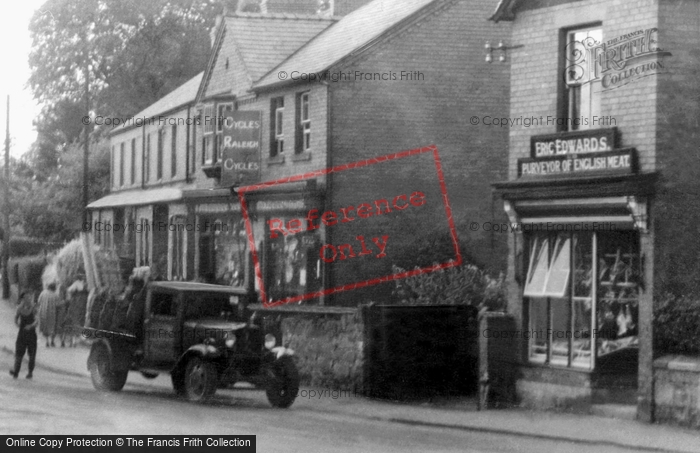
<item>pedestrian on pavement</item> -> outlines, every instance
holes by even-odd
[[[56,307],[56,332],[61,341],[61,347],[65,347],[65,339],[68,329],[68,302],[67,293],[64,285],[60,285],[57,293],[59,296],[59,300]]]
[[[38,321],[36,305],[33,301],[32,293],[24,292],[20,295],[20,304],[17,309],[15,317],[15,322],[18,326],[19,330],[15,346],[15,358],[14,369],[9,372],[15,379],[18,377],[25,352],[28,352],[29,358],[27,380],[32,378],[35,362],[37,347],[37,339],[36,328]]]
[[[42,291],[38,298],[39,308],[39,323],[40,329],[46,340],[46,347],[55,347],[55,338],[57,330],[57,306],[59,305],[60,297],[56,290],[56,283],[50,283],[46,289]]]
[[[70,346],[73,347],[77,345],[77,337],[79,330],[84,324],[88,293],[83,274],[79,274],[74,282],[67,288],[68,308],[68,312],[66,324],[66,331],[70,338]]]

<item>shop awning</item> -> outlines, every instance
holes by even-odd
[[[655,173],[626,176],[615,176],[546,180],[520,180],[498,183],[494,185],[504,200],[504,208],[512,224],[550,226],[580,225],[581,228],[592,229],[602,226],[611,226],[647,230],[647,199],[654,191]]]
[[[113,193],[93,202],[88,205],[88,209],[101,209],[106,208],[156,204],[180,201],[183,199],[183,191],[178,188],[166,187],[168,188],[160,188],[144,190],[135,190]]]

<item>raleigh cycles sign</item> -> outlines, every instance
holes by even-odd
[[[221,186],[245,185],[258,182],[260,178],[261,132],[261,111],[233,111],[226,114],[223,123],[223,130],[221,146],[222,152],[222,163]]]
[[[601,81],[601,92],[618,88],[641,78],[657,74],[667,72],[666,64],[662,59],[673,54],[658,47],[658,28],[649,28],[622,35],[602,43],[589,39],[581,41],[574,41],[568,44],[567,59],[569,64],[565,70],[567,83],[580,84],[591,83]]]

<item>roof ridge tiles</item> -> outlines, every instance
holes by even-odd
[[[237,18],[260,19],[277,19],[300,20],[334,21],[340,20],[343,16],[323,16],[315,14],[280,13],[257,13],[236,12],[232,13],[227,13],[226,18]]]

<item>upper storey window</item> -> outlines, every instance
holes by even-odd
[[[593,27],[567,31],[564,58],[566,87],[565,92],[566,113],[568,118],[566,130],[570,131],[588,129],[594,124],[593,117],[600,117],[601,93],[600,79],[597,77],[600,72],[599,64],[594,57],[596,48],[602,45],[602,29],[598,27]]]

